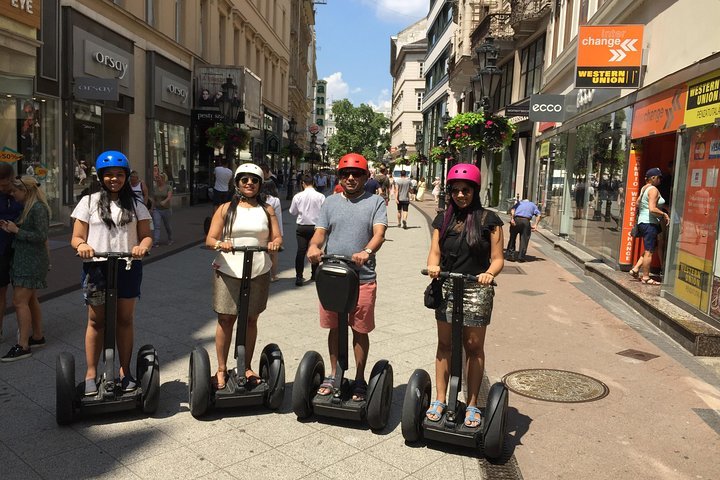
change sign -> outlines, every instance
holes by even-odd
[[[578,47],[575,84],[576,88],[638,88],[640,80],[640,71],[642,63],[642,49],[643,25],[608,25],[604,26],[580,26],[578,36]]]

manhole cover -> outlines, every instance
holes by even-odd
[[[520,395],[539,400],[563,403],[576,403],[594,401],[605,397],[609,392],[608,387],[600,381],[585,375],[569,371],[549,369],[527,369],[509,373],[503,377],[503,382],[509,390]]]

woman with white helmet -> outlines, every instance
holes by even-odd
[[[266,246],[269,251],[278,251],[282,245],[282,236],[275,210],[263,201],[259,194],[263,178],[262,168],[254,164],[245,162],[236,169],[234,178],[235,190],[231,201],[223,204],[214,213],[205,244],[219,252],[213,263],[214,279],[213,307],[218,316],[218,324],[216,328],[216,349],[218,364],[216,377],[217,389],[225,389],[227,377],[227,359],[232,338],[233,327],[237,319],[237,315],[244,255],[240,252],[233,253],[232,248],[240,246]],[[260,314],[265,310],[269,291],[271,262],[269,253],[254,253],[248,313],[246,340],[245,376],[251,386],[263,381],[252,369],[251,365],[257,334],[257,321]]]

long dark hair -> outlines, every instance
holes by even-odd
[[[223,234],[223,238],[231,238],[232,228],[237,215],[237,207],[240,201],[245,198],[235,187],[235,191],[231,199],[230,204],[224,218]],[[259,206],[263,207],[263,210],[268,218],[268,224],[271,226],[270,218],[266,208],[268,205],[263,197],[260,193],[263,180],[260,178],[261,185],[259,185],[258,192],[254,198],[257,200]],[[239,174],[235,178],[235,185],[237,188],[237,183],[241,175]],[[248,175],[248,173],[243,173],[242,175]]]
[[[466,241],[470,248],[474,250],[478,248],[485,232],[490,230],[484,224],[486,211],[482,205],[480,198],[479,188],[473,183],[473,197],[471,203],[465,209],[460,209],[455,203],[451,196],[446,208],[440,233],[441,244],[445,239],[449,230],[457,223],[464,222],[463,230]],[[448,192],[450,189],[448,185]]]
[[[138,201],[142,202],[142,198],[138,197],[137,193],[132,190],[129,179],[129,171],[125,169],[126,176],[125,181],[118,193],[118,198],[121,209],[120,224],[116,225],[112,217],[110,207],[111,203],[110,194],[102,180],[102,173],[104,168],[96,172],[101,184],[100,197],[98,204],[98,212],[101,219],[110,230],[118,226],[123,226],[131,222],[136,212],[135,205]]]

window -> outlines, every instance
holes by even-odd
[[[419,112],[422,108],[422,104],[424,93],[423,91],[416,91],[416,107]]]
[[[159,19],[158,4],[158,0],[146,0],[146,22],[153,27],[157,27],[157,20]]]
[[[565,21],[564,42],[564,46],[567,46],[571,40],[571,36],[573,25],[573,19],[574,15],[573,10],[573,0],[567,0]]]
[[[317,88],[317,93],[325,93],[325,85],[323,84],[319,84]]]
[[[241,34],[239,28],[234,28],[234,38],[233,45],[234,57],[235,65],[241,65],[240,57],[241,45]]]
[[[424,62],[420,62],[419,65],[419,78],[422,78],[424,73]]]
[[[525,98],[531,95],[539,92],[542,79],[542,73],[544,61],[544,52],[545,38],[541,37],[535,42],[522,50],[521,57],[520,98]]]
[[[316,124],[319,126],[324,126],[324,120],[322,118],[318,118],[317,120],[316,118]]]
[[[316,115],[320,116],[324,116],[324,108],[317,108],[316,111]]]
[[[208,30],[208,0],[201,0],[200,7],[200,33],[198,36],[200,45],[199,46],[202,57],[206,58],[208,53],[208,47],[206,37]]]
[[[325,98],[323,97],[317,97],[316,102],[316,103],[320,105],[324,105],[325,103]]]
[[[514,64],[512,61],[500,67],[502,70],[502,75],[492,103],[493,108],[496,110],[500,109],[511,103]]]

